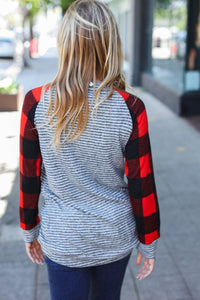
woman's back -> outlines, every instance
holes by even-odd
[[[133,122],[126,101],[119,92],[115,91],[110,99],[100,104],[97,114],[90,114],[86,129],[78,139],[71,143],[61,145],[60,151],[52,145],[53,130],[50,125],[44,126],[44,121],[46,117],[49,103],[49,89],[44,96],[44,100],[38,99],[41,87],[27,93],[27,101],[36,93],[38,98],[35,106],[33,99],[34,113],[34,124],[38,133],[42,162],[41,192],[44,198],[44,203],[41,211],[42,223],[40,230],[39,241],[50,258],[59,263],[72,266],[85,266],[104,263],[118,259],[127,255],[138,242],[134,217],[131,206],[127,185],[124,178],[125,148],[132,132]],[[90,86],[88,93],[88,103],[92,105],[94,87]],[[108,91],[104,88],[100,97],[105,97]],[[134,96],[130,96],[133,103],[137,100]],[[142,102],[137,98],[138,103],[142,106]],[[29,111],[33,111],[30,105]],[[77,256],[74,262],[73,256]]]
[[[24,230],[24,237],[29,257],[40,264],[43,259],[42,248],[48,268],[52,299],[87,299],[92,276],[96,286],[92,292],[95,299],[119,299],[120,290],[126,266],[132,250],[136,245],[138,250],[137,263],[140,264],[142,256],[146,257],[144,265],[138,274],[139,278],[144,278],[152,272],[154,266],[156,243],[159,236],[159,210],[155,185],[146,111],[143,102],[138,98],[126,92],[127,85],[122,71],[123,57],[120,37],[114,16],[104,3],[94,0],[77,0],[70,7],[65,14],[58,36],[57,46],[59,58],[58,73],[53,81],[41,87],[33,89],[26,95],[23,106],[21,119],[20,166],[20,225]],[[41,209],[41,223],[38,214],[38,203],[40,191],[45,199]],[[82,290],[77,289],[76,285],[84,272]],[[110,278],[114,275],[114,283],[110,284],[106,277],[108,269]]]

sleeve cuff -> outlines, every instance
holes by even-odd
[[[22,229],[23,236],[24,242],[30,243],[36,240],[37,240],[39,234],[40,224],[37,225],[33,228],[30,230],[24,230]]]
[[[144,257],[149,258],[154,258],[156,257],[156,253],[157,245],[158,240],[153,241],[151,244],[144,244],[140,242],[139,243],[137,247],[137,249]]]

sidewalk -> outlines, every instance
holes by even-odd
[[[200,180],[200,157],[199,153],[200,145],[200,133],[187,122],[176,115],[155,98],[141,89],[137,89],[137,94],[145,103],[147,110],[149,122],[149,127],[157,188],[161,213],[161,237],[159,244],[155,269],[150,277],[142,281],[136,280],[136,275],[139,268],[135,266],[136,254],[133,252],[126,274],[122,292],[122,300],[200,300],[200,287],[199,283],[200,265],[199,256],[200,242],[199,238],[200,226],[199,218],[200,214],[200,192],[199,188]],[[0,113],[0,124],[1,128],[0,137],[2,142],[0,160],[0,226],[0,300],[12,300],[16,299],[27,300],[50,300],[49,294],[46,267],[34,264],[27,258],[21,233],[18,224],[18,186],[19,182],[18,167],[18,145],[19,123],[19,112]],[[32,88],[39,86],[54,78],[57,70],[57,62],[53,50],[48,52],[45,57],[37,59],[32,62],[32,68],[24,70],[19,77],[19,82],[25,86],[25,92]]]

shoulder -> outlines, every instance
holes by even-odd
[[[25,99],[27,99],[27,101],[34,101],[34,99],[36,103],[37,102],[40,100],[43,86],[39,86],[41,87],[37,87],[28,91],[25,96]]]
[[[26,113],[24,114],[28,115],[29,111],[39,102],[41,98],[41,94],[43,86],[42,86],[35,88],[28,91],[25,96],[22,109],[23,113]]]
[[[45,92],[51,87],[48,85],[44,85],[37,87],[28,91],[25,96],[24,99],[22,110],[24,114],[28,116],[29,112],[34,109],[36,109],[37,105],[39,103],[40,99],[41,101],[43,90],[45,94]]]
[[[137,116],[139,116],[142,112],[146,111],[144,102],[137,96],[125,91],[119,90],[117,89],[116,91],[122,96],[131,113]]]

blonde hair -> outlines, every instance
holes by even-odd
[[[48,86],[50,87],[48,115],[51,117],[48,122],[55,130],[53,142],[60,149],[61,136],[64,136],[64,144],[77,139],[85,129],[88,121],[89,113],[88,99],[87,98],[90,82],[101,81],[96,91],[95,97],[95,106],[96,112],[100,104],[112,96],[114,89],[125,90],[125,79],[122,72],[123,62],[123,56],[120,37],[115,19],[109,8],[100,1],[92,0],[77,0],[69,7],[64,16],[57,38],[57,47],[59,59],[59,66],[57,74],[54,80],[43,87],[42,94],[44,96],[45,91]],[[105,87],[109,88],[109,92],[107,97],[99,101],[100,92]],[[52,94],[55,90],[55,98],[52,102]]]

